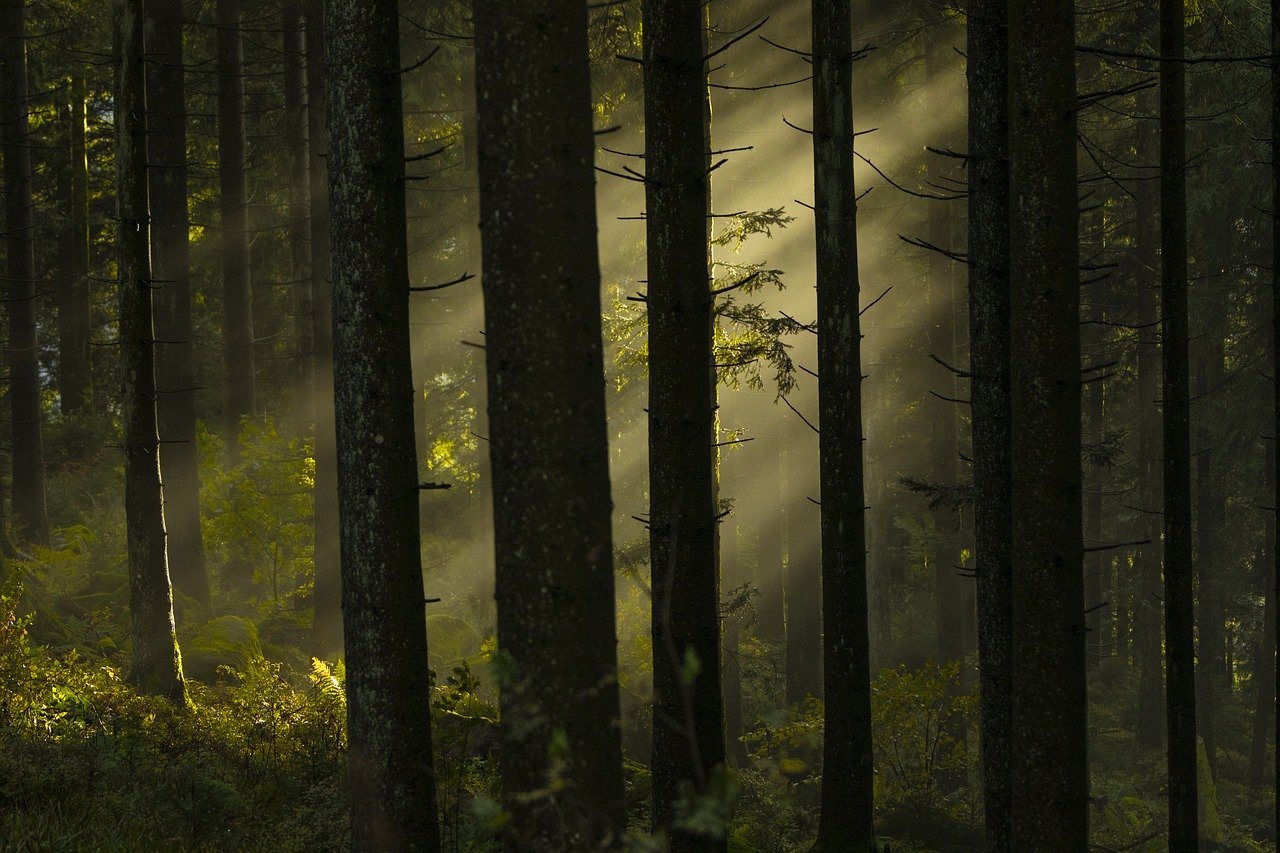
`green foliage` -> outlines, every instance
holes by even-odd
[[[199,434],[202,467],[203,535],[211,563],[225,565],[234,561],[247,561],[253,572],[253,582],[266,591],[263,611],[299,609],[309,601],[314,581],[313,497],[315,465],[311,440],[283,434],[270,418],[258,420],[245,419],[239,440],[240,460],[232,467],[225,464],[225,449],[220,439],[203,428]]]

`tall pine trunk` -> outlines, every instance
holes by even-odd
[[[1169,846],[1175,850],[1195,850],[1198,844],[1197,738],[1195,695],[1194,605],[1189,396],[1189,356],[1186,203],[1185,77],[1184,0],[1160,0],[1160,106],[1161,272],[1163,401],[1165,586],[1164,591],[1167,749],[1169,792]]]
[[[585,6],[572,0],[512,4],[509,0],[476,0],[474,7],[481,222],[490,455],[493,479],[498,645],[512,667],[501,685],[503,786],[506,806],[513,816],[506,842],[511,849],[600,849],[618,844],[626,826],[619,719],[611,516],[594,172],[594,139]],[[557,739],[563,741],[563,761],[557,766]],[[530,311],[532,306],[555,306],[553,311]]]
[[[207,607],[211,596],[201,535],[199,451],[196,441],[196,385],[189,242],[185,80],[181,0],[149,0],[146,4],[148,53],[146,84],[149,104],[147,145],[151,170],[152,258],[155,283],[154,310],[158,355],[156,367],[157,399],[169,553],[175,589]]]
[[[980,682],[981,755],[987,850],[995,853],[1011,851],[1010,831],[1012,792],[1010,785],[1012,689],[1011,680],[1012,581],[1011,562],[1009,330],[1009,275],[1008,68],[1005,0],[971,0],[967,15],[970,177],[969,226],[969,293],[973,466],[975,486],[975,552]]]
[[[225,424],[227,445],[232,461],[237,460],[241,417],[255,414],[254,336],[248,236],[244,70],[243,47],[240,30],[240,0],[216,0],[217,54],[218,169],[220,192],[223,279],[223,343],[226,369]]]
[[[1157,334],[1158,313],[1157,286],[1158,248],[1156,186],[1150,181],[1143,181],[1135,189],[1135,247],[1133,287],[1136,309],[1137,339],[1138,471],[1139,520],[1136,539],[1144,543],[1135,554],[1135,591],[1133,605],[1133,626],[1134,658],[1138,668],[1137,744],[1146,749],[1159,749],[1164,739],[1163,673],[1161,599],[1161,568],[1163,545],[1161,537],[1161,434],[1158,401],[1160,394],[1160,357]],[[1139,120],[1134,146],[1140,163],[1156,159],[1153,122]],[[1146,33],[1154,31],[1150,15],[1140,11],[1140,32]]]
[[[309,134],[307,104],[306,37],[301,0],[284,0],[282,11],[283,86],[285,103],[285,141],[288,154],[288,192],[287,237],[291,265],[290,310],[293,319],[294,357],[290,378],[300,421],[310,421],[313,404],[310,384],[313,374],[311,244],[309,206]]]
[[[38,291],[34,255],[34,235],[30,133],[28,116],[31,104],[27,90],[25,0],[4,0],[0,5],[0,64],[3,68],[0,119],[0,141],[4,155],[4,203],[6,238],[7,280],[4,291],[9,328],[7,355],[11,417],[13,516],[16,536],[22,541],[48,544],[49,528],[46,510],[42,432],[42,412],[37,325]]]
[[[723,850],[725,841],[674,826],[682,788],[705,791],[725,759],[719,665],[720,645],[715,458],[716,381],[712,353],[713,306],[707,234],[709,199],[707,85],[704,52],[704,4],[698,0],[651,0],[643,6],[648,284],[650,504],[654,694],[653,707],[653,821],[655,829],[669,831],[672,850]]]
[[[817,319],[819,389],[824,726],[821,816],[815,849],[835,851],[874,851],[872,742],[863,443],[861,336],[854,156],[851,0],[813,0],[812,28]]]
[[[1272,234],[1272,307],[1273,316],[1271,346],[1272,375],[1274,384],[1273,446],[1268,468],[1275,515],[1280,513],[1280,0],[1271,0],[1271,48],[1273,59],[1271,67],[1272,101],[1271,140],[1273,169]],[[1273,719],[1276,733],[1275,786],[1280,792],[1280,519],[1273,518],[1271,530],[1275,538],[1269,545],[1271,552],[1270,595],[1272,604],[1271,637],[1270,644],[1274,660],[1261,662],[1274,667],[1269,684],[1274,697]],[[1280,795],[1275,800],[1275,830],[1280,838]]]
[[[92,386],[90,345],[92,330],[89,271],[90,236],[88,229],[88,165],[86,143],[86,112],[87,88],[84,71],[77,71],[71,76],[66,121],[67,133],[65,144],[67,158],[65,170],[60,170],[60,201],[65,205],[66,229],[60,257],[60,277],[57,290],[58,330],[58,384],[60,407],[63,414],[75,414],[89,404],[92,396]]]
[[[327,63],[326,72],[333,238],[334,360],[341,533],[342,595],[347,670],[348,732],[348,782],[351,799],[352,842],[355,849],[440,849],[434,776],[418,508],[409,327],[401,69],[396,0],[326,0],[325,11]]]
[[[315,408],[314,561],[314,642],[321,653],[332,653],[342,648],[342,637],[337,456],[335,428],[329,189],[325,84],[323,0],[308,0],[305,23],[306,31],[307,114],[308,124],[311,304],[313,359],[312,388]]]
[[[1088,848],[1088,783],[1083,585],[1081,470],[1080,302],[1075,117],[1074,5],[1066,0],[1012,0],[1008,3],[1010,214],[1010,327],[1018,332],[1011,337],[1011,563],[1019,568],[1013,575],[1013,693],[1011,786],[1014,792],[1010,846],[1015,850]]]
[[[121,396],[125,463],[125,509],[133,650],[130,679],[141,691],[185,703],[186,690],[176,635],[168,565],[155,398],[155,365],[149,230],[144,27],[143,0],[118,0],[115,10],[119,50],[115,102],[119,285],[119,329],[123,384]]]

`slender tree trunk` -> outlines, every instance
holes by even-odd
[[[1151,181],[1136,189],[1137,238],[1134,287],[1137,301],[1138,346],[1139,468],[1140,529],[1138,539],[1146,542],[1135,555],[1136,589],[1134,604],[1134,634],[1135,656],[1139,674],[1136,740],[1140,747],[1157,750],[1163,742],[1165,711],[1163,700],[1162,620],[1160,616],[1162,547],[1161,530],[1161,434],[1158,408],[1160,359],[1157,336],[1158,312],[1155,277],[1158,264],[1155,196]],[[1150,122],[1142,122],[1137,129],[1138,158],[1145,163],[1153,152],[1153,134]],[[1143,33],[1153,29],[1144,25]]]
[[[1273,663],[1276,655],[1276,634],[1277,614],[1275,588],[1275,513],[1266,511],[1264,538],[1258,550],[1257,564],[1255,568],[1258,587],[1264,591],[1264,612],[1262,634],[1257,652],[1253,661],[1253,679],[1256,691],[1249,760],[1249,785],[1255,789],[1264,788],[1268,729],[1275,711],[1276,675]],[[1265,484],[1268,496],[1275,493],[1275,451],[1273,442],[1268,441],[1265,456]]]
[[[704,5],[698,0],[651,0],[643,6],[645,108],[649,351],[650,499],[654,696],[653,719],[653,820],[655,829],[669,831],[671,850],[724,850],[724,840],[674,826],[682,786],[703,792],[725,759],[719,665],[720,643],[715,470],[716,383],[712,352],[713,298],[711,294],[707,232],[709,210],[707,86],[704,53]]]
[[[815,849],[835,851],[874,851],[872,745],[863,440],[861,339],[854,161],[851,0],[813,0],[812,11],[814,145],[820,446],[824,731],[821,816]]]
[[[1272,151],[1273,173],[1272,234],[1272,307],[1273,315],[1271,349],[1275,404],[1272,435],[1273,445],[1269,468],[1273,497],[1274,516],[1280,514],[1280,448],[1275,447],[1280,441],[1280,336],[1280,0],[1271,0],[1271,47],[1273,59],[1271,66],[1272,100]],[[1270,686],[1275,702],[1272,718],[1276,721],[1275,814],[1274,829],[1280,838],[1280,688],[1280,600],[1280,587],[1280,571],[1276,567],[1280,562],[1280,521],[1272,518],[1272,532],[1275,538],[1271,545],[1272,570],[1270,588],[1272,603],[1271,642],[1274,668]]]
[[[46,510],[41,423],[42,412],[37,325],[38,291],[34,255],[34,232],[27,79],[25,0],[4,0],[0,5],[0,61],[3,67],[3,108],[0,114],[0,140],[4,153],[4,198],[8,276],[5,292],[9,331],[7,354],[12,425],[13,509],[15,532],[20,540],[47,545],[49,528]]]
[[[965,653],[964,579],[957,573],[959,521],[956,514],[948,506],[933,510],[936,538],[929,558],[935,602],[934,609],[938,662],[962,661]],[[950,484],[958,481],[957,424],[956,404],[941,397],[956,398],[954,373],[939,370],[934,379],[937,396],[929,395],[921,408],[928,421],[930,433],[930,476],[939,483]],[[938,252],[928,252],[927,309],[927,354],[951,364],[955,362],[956,341],[955,328],[956,304],[952,261]],[[934,32],[925,57],[925,76],[928,87],[926,102],[932,115],[942,114],[942,81],[953,52],[948,24],[939,11],[929,25]],[[952,212],[946,203],[935,202],[929,208],[927,223],[928,240],[935,246],[946,247],[952,244]],[[952,128],[948,124],[939,126],[939,132],[949,133]],[[950,140],[937,140],[944,148]]]
[[[809,499],[809,481],[801,474],[810,469],[813,430],[796,416],[789,420],[790,433],[784,473],[780,486],[785,507],[786,549],[786,568],[784,576],[784,591],[786,640],[785,671],[785,702],[790,707],[802,706],[809,698],[822,698],[822,564],[818,508]]]
[[[1109,560],[1107,552],[1095,550],[1085,556],[1085,594],[1088,667],[1093,670],[1108,651],[1103,634],[1103,610],[1107,606],[1104,576]],[[1100,466],[1092,466],[1084,499],[1084,540],[1087,546],[1095,549],[1104,545],[1102,493],[1105,487],[1105,477]],[[1098,375],[1085,375],[1085,411],[1084,426],[1091,442],[1102,442],[1106,431],[1104,404],[1105,380]],[[1100,363],[1099,355],[1104,344],[1104,312],[1095,293],[1087,313],[1090,323],[1084,327],[1083,344],[1086,362]],[[1098,216],[1098,229],[1106,227]]]
[[[722,671],[727,757],[734,767],[750,767],[750,759],[742,738],[745,732],[743,697],[741,645],[743,619],[741,613],[735,612],[725,616],[722,663]],[[745,581],[742,556],[739,544],[739,531],[736,515],[721,523],[721,561],[723,586],[726,591],[739,590]]]
[[[238,459],[238,443],[241,417],[255,415],[254,341],[247,216],[246,142],[244,107],[243,48],[240,31],[240,0],[217,0],[218,151],[223,263],[223,343],[226,367],[226,416],[227,444],[232,460]]]
[[[493,476],[498,643],[513,668],[501,688],[503,798],[514,817],[506,842],[511,849],[601,849],[619,844],[626,825],[619,719],[610,497],[594,172],[594,141],[585,4],[571,0],[513,4],[506,0],[476,0],[474,7],[480,187],[490,451]],[[567,742],[563,767],[554,765],[557,737]],[[554,313],[530,311],[530,306],[553,306]]]
[[[293,317],[294,355],[293,389],[304,424],[312,419],[311,411],[314,405],[311,390],[311,381],[314,374],[312,328],[311,245],[309,203],[309,134],[307,106],[306,32],[303,17],[303,0],[283,0],[283,27],[284,91],[286,114],[285,134],[289,160],[288,241],[292,274],[290,311]]]
[[[1010,787],[1012,690],[1011,675],[1012,616],[1009,351],[1010,347],[1009,266],[1008,62],[1005,0],[971,0],[967,15],[970,177],[969,226],[969,301],[972,390],[973,473],[975,482],[975,537],[982,770],[987,849],[993,853],[1009,853],[1012,792]]]
[[[1197,739],[1194,670],[1194,604],[1192,546],[1191,458],[1189,410],[1189,354],[1186,220],[1185,65],[1180,61],[1184,53],[1184,0],[1160,0],[1160,55],[1166,59],[1160,66],[1161,208],[1161,259],[1163,402],[1165,585],[1164,589],[1167,740],[1169,792],[1169,845],[1172,850],[1196,850],[1198,842]]]
[[[306,30],[309,144],[310,218],[313,394],[316,418],[314,508],[315,530],[314,559],[315,593],[314,640],[321,653],[332,653],[342,648],[342,637],[337,456],[335,425],[331,292],[330,221],[324,61],[324,21],[322,12],[324,0],[309,0],[305,22]]]
[[[1218,592],[1218,573],[1222,564],[1218,557],[1225,510],[1214,467],[1211,424],[1220,423],[1214,403],[1214,393],[1223,379],[1224,337],[1226,324],[1225,305],[1218,294],[1210,294],[1204,310],[1208,326],[1201,344],[1196,375],[1196,397],[1202,412],[1196,438],[1200,449],[1196,459],[1197,535],[1196,557],[1198,624],[1197,662],[1198,722],[1210,768],[1217,779],[1217,699],[1220,689],[1230,690],[1224,671],[1223,625]]]
[[[1009,0],[1010,325],[1019,332],[1011,337],[1011,564],[1020,567],[1013,575],[1013,715],[1011,785],[1014,792],[1011,837],[1013,850],[1088,848],[1088,785],[1081,492],[1081,427],[1074,7],[1068,0]]]
[[[65,136],[60,141],[66,153],[66,160],[57,170],[57,195],[66,215],[56,279],[58,343],[58,386],[60,407],[63,414],[70,415],[82,410],[91,399],[90,346],[91,324],[88,282],[89,250],[87,212],[80,209],[81,204],[86,205],[87,159],[85,148],[84,74],[78,72],[70,78],[70,92],[58,104],[58,123],[65,128]]]
[[[64,197],[68,222],[62,257],[62,280],[58,289],[59,362],[58,381],[60,406],[63,414],[74,414],[88,405],[92,398],[92,383],[90,345],[92,327],[89,273],[90,238],[88,220],[88,164],[86,142],[86,115],[87,85],[84,71],[78,71],[71,76],[70,87],[67,147],[68,159],[67,180]]]
[[[409,329],[402,102],[397,2],[393,0],[326,0],[325,9],[327,64],[326,71],[333,237],[335,391],[341,532],[342,596],[348,681],[348,776],[354,849],[440,849],[432,747],[418,508]]]
[[[149,109],[147,142],[151,172],[152,254],[155,283],[154,310],[158,357],[156,362],[157,406],[162,441],[160,454],[164,483],[165,511],[174,587],[207,608],[210,592],[201,533],[199,452],[196,442],[196,389],[189,246],[185,88],[181,0],[149,0],[146,4],[148,50],[147,79]]]
[[[757,602],[757,633],[761,639],[774,644],[785,643],[785,610],[783,589],[784,531],[781,513],[764,513],[757,520],[758,537],[756,585],[760,592]],[[782,482],[786,441],[782,426],[775,425],[764,438],[762,469],[768,482],[776,484]]]
[[[125,507],[133,649],[130,679],[141,691],[185,704],[186,690],[176,635],[167,556],[156,412],[149,228],[146,120],[144,23],[143,0],[117,0],[115,9],[119,49],[115,105],[120,315],[120,335],[123,379],[122,414],[125,457]]]

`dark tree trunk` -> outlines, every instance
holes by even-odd
[[[0,113],[0,140],[4,153],[4,199],[8,277],[5,292],[9,331],[7,358],[11,412],[13,482],[12,495],[15,532],[20,541],[48,544],[49,528],[46,510],[41,422],[42,413],[37,326],[38,289],[34,258],[34,229],[27,82],[25,0],[4,0],[0,7],[0,61],[3,67],[3,109]]]
[[[232,461],[237,459],[241,417],[255,414],[254,337],[248,242],[245,107],[240,11],[240,0],[216,0],[217,31],[218,125],[219,175],[223,264],[223,341],[226,369],[226,441]]]
[[[527,4],[498,0],[476,0],[474,7],[482,249],[491,470],[493,474],[498,643],[513,668],[501,688],[503,789],[506,806],[513,816],[506,843],[513,849],[600,849],[617,845],[626,826],[619,720],[611,518],[594,171],[594,140],[585,5],[571,0]],[[557,737],[566,741],[564,766],[551,764]],[[554,312],[531,311],[530,306],[555,306]]]
[[[303,422],[311,421],[313,405],[311,383],[313,375],[311,243],[309,206],[309,133],[307,107],[306,33],[303,17],[302,0],[284,0],[282,53],[284,62],[283,76],[286,117],[285,133],[289,168],[289,188],[287,240],[289,246],[292,277],[290,311],[293,317],[294,361],[291,379]]]
[[[90,238],[88,228],[88,166],[86,144],[86,84],[83,72],[76,72],[71,79],[69,108],[66,112],[66,169],[59,171],[59,198],[65,206],[67,222],[60,258],[59,278],[57,290],[59,356],[58,363],[58,385],[60,405],[63,414],[74,414],[89,404],[92,394],[91,358],[91,313],[89,271]]]
[[[322,12],[324,0],[308,0],[306,22],[309,179],[313,369],[312,385],[316,418],[314,508],[315,530],[314,559],[315,590],[314,642],[322,653],[337,652],[342,646],[337,454],[335,430],[330,232],[324,56],[324,21]]]
[[[1269,470],[1275,514],[1280,514],[1280,450],[1274,444],[1280,442],[1280,335],[1280,57],[1280,8],[1280,0],[1271,0],[1271,46],[1273,61],[1271,66],[1272,102],[1271,140],[1273,169],[1272,240],[1272,306],[1273,316],[1271,349],[1275,404],[1273,423],[1273,451]],[[1271,643],[1273,656],[1270,688],[1275,702],[1272,717],[1276,724],[1276,747],[1275,788],[1280,792],[1280,599],[1280,571],[1276,567],[1280,562],[1280,522],[1273,518],[1271,530],[1276,539],[1270,544],[1272,563],[1270,590],[1272,601]],[[1280,838],[1280,795],[1275,800],[1275,831]]]
[[[756,565],[756,585],[759,590],[756,630],[759,638],[775,645],[785,642],[785,608],[783,590],[783,567],[785,548],[785,531],[780,513],[763,513],[757,519],[758,543]],[[786,440],[782,426],[775,425],[764,438],[761,467],[767,482],[772,484],[781,483],[784,474]]]
[[[115,9],[119,49],[115,105],[120,316],[119,327],[123,382],[121,401],[125,458],[125,507],[133,650],[130,680],[143,692],[186,703],[186,690],[176,635],[168,565],[156,413],[147,170],[144,23],[143,0],[118,0]]]
[[[1020,567],[1013,575],[1013,723],[1011,785],[1014,792],[1011,848],[1017,850],[1088,848],[1088,784],[1081,491],[1081,421],[1074,8],[1068,0],[1009,0],[1010,311],[1011,343],[1011,564]]]
[[[353,846],[357,849],[440,849],[434,778],[420,544],[409,329],[402,102],[397,2],[393,0],[327,0],[325,7],[330,174],[333,226],[334,361],[341,533],[342,596],[348,681],[348,772]]]
[[[1249,784],[1256,790],[1264,787],[1268,729],[1275,710],[1276,676],[1274,665],[1276,654],[1276,628],[1277,620],[1274,549],[1276,544],[1275,514],[1269,511],[1265,516],[1264,539],[1259,548],[1255,570],[1258,587],[1264,594],[1263,634],[1253,661],[1253,679],[1256,690],[1249,757]],[[1276,482],[1274,442],[1268,441],[1265,456],[1265,485],[1267,495],[1274,495]],[[1269,345],[1274,347],[1274,339]]]
[[[154,312],[158,356],[156,365],[157,407],[162,443],[160,452],[170,561],[175,589],[208,607],[210,592],[201,533],[199,452],[196,442],[196,387],[190,274],[184,62],[181,0],[149,0],[146,4],[148,50],[147,79],[149,109],[147,142],[151,172],[152,258],[155,283]]]
[[[820,446],[824,731],[821,817],[815,850],[874,851],[871,708],[861,385],[862,379],[857,224],[853,157],[854,145],[851,0],[813,0],[812,26],[816,260]]]
[[[786,543],[786,564],[784,576],[785,632],[785,703],[792,707],[802,706],[809,698],[822,698],[822,563],[820,537],[820,519],[818,509],[809,499],[809,481],[802,473],[812,470],[811,464],[814,435],[810,427],[797,417],[788,420],[790,435],[788,441],[787,457],[779,487],[784,504]]]
[[[1156,272],[1159,263],[1155,185],[1147,180],[1135,188],[1136,241],[1133,284],[1137,309],[1138,468],[1139,524],[1136,539],[1147,543],[1139,547],[1135,561],[1136,587],[1133,604],[1134,656],[1139,675],[1136,741],[1144,749],[1158,749],[1164,741],[1164,724],[1161,598],[1161,437],[1158,401],[1160,394],[1160,358],[1157,335],[1158,314]],[[1136,150],[1140,163],[1155,160],[1153,123],[1140,121],[1136,130]],[[1154,31],[1149,14],[1140,13],[1140,32],[1147,33]]]
[[[1011,565],[1009,326],[1009,261],[1008,68],[1005,0],[971,0],[968,10],[967,42],[969,93],[970,200],[969,205],[969,293],[973,466],[975,489],[974,525],[980,681],[981,752],[987,849],[993,853],[1010,852],[1011,797],[1010,776],[1012,582]]]
[[[682,786],[705,791],[712,775],[724,763],[723,714],[719,667],[720,644],[715,465],[716,381],[712,353],[713,297],[711,292],[707,232],[709,210],[707,82],[704,55],[705,5],[699,0],[651,0],[643,6],[648,280],[650,501],[654,694],[653,719],[653,821],[655,829],[669,831],[672,850],[724,850],[725,841],[674,826]]]
[[[1224,376],[1224,336],[1226,332],[1225,304],[1218,293],[1210,293],[1203,311],[1207,320],[1205,335],[1201,342],[1196,374],[1196,397],[1201,412],[1197,432],[1199,451],[1196,460],[1196,517],[1197,529],[1196,558],[1198,625],[1197,664],[1198,724],[1211,771],[1217,778],[1217,710],[1219,693],[1231,689],[1224,672],[1224,628],[1218,590],[1222,562],[1218,558],[1225,515],[1222,490],[1216,478],[1222,474],[1215,471],[1212,426],[1221,422],[1214,395]]]
[[[948,506],[933,510],[936,535],[928,566],[933,583],[937,660],[941,662],[963,661],[966,650],[965,580],[955,568],[959,562],[959,518]],[[957,411],[949,398],[957,398],[955,376],[953,372],[938,370],[932,379],[934,393],[927,396],[921,408],[930,429],[929,466],[930,478],[947,485],[958,481]],[[929,252],[926,296],[927,354],[954,365],[956,358],[956,299],[953,261],[938,252]],[[929,23],[934,32],[925,57],[926,104],[933,116],[943,113],[940,90],[947,65],[953,55],[949,25],[939,12]],[[926,225],[929,243],[943,248],[953,245],[951,203],[934,202],[930,205]],[[938,127],[938,133],[950,134],[950,123]],[[950,139],[934,140],[941,147],[948,147]]]
[[[1087,662],[1090,669],[1096,668],[1108,650],[1103,632],[1104,609],[1108,606],[1104,575],[1109,564],[1109,553],[1101,550],[1094,550],[1085,556],[1085,589]],[[1105,488],[1105,476],[1101,466],[1091,465],[1084,500],[1084,541],[1089,548],[1100,549],[1104,544],[1102,495]],[[1085,374],[1085,409],[1083,426],[1091,443],[1103,442],[1106,430],[1104,403],[1105,379],[1095,374]],[[1102,363],[1105,314],[1095,291],[1087,314],[1082,343],[1086,365]],[[1105,227],[1100,214],[1095,220],[1099,231]]]
[[[1186,102],[1184,52],[1184,0],[1160,0],[1160,63],[1161,215],[1161,263],[1163,400],[1165,584],[1164,588],[1167,743],[1169,792],[1169,846],[1175,850],[1196,850],[1198,843],[1197,739],[1195,696],[1190,422],[1189,417],[1189,353],[1186,217],[1185,130]]]

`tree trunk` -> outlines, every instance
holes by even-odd
[[[809,697],[822,699],[822,564],[818,508],[809,500],[808,479],[802,473],[810,471],[814,436],[810,427],[797,417],[788,420],[789,430],[787,457],[779,487],[784,505],[787,554],[784,581],[786,643],[785,656],[785,703],[792,708],[802,706]]]
[[[1273,172],[1272,235],[1272,307],[1273,315],[1271,349],[1275,404],[1273,419],[1273,451],[1269,467],[1274,511],[1272,515],[1280,514],[1280,448],[1275,447],[1280,441],[1280,0],[1271,0],[1271,47],[1273,59],[1271,67],[1272,99],[1271,133]],[[1280,523],[1273,517],[1271,530],[1276,539],[1271,544],[1272,568],[1270,590],[1272,601],[1271,643],[1274,660],[1269,662],[1274,666],[1270,686],[1275,702],[1272,718],[1276,723],[1276,746],[1275,789],[1280,792],[1280,689],[1280,600],[1280,588],[1280,571],[1275,567],[1280,561]],[[1275,831],[1280,838],[1280,795],[1275,800]]]
[[[1013,575],[1013,723],[1011,785],[1014,791],[1011,847],[1016,850],[1088,848],[1088,785],[1081,492],[1081,421],[1074,8],[1067,0],[1009,0],[1010,311],[1011,343],[1011,564],[1020,567]]]
[[[3,66],[3,110],[0,114],[0,142],[4,151],[4,198],[8,276],[5,290],[9,332],[7,359],[11,410],[13,483],[12,495],[15,532],[20,540],[47,545],[49,537],[43,464],[41,388],[37,328],[38,291],[34,255],[34,232],[27,79],[25,0],[3,0],[0,6],[0,62]]]
[[[237,461],[241,417],[255,414],[254,338],[247,221],[246,139],[244,109],[243,48],[240,31],[240,0],[216,0],[217,27],[218,129],[219,174],[223,262],[223,341],[226,369],[226,444],[232,461]]]
[[[67,167],[59,170],[59,199],[65,206],[67,222],[60,259],[57,293],[59,354],[58,363],[58,387],[61,412],[68,415],[78,413],[90,402],[92,395],[90,344],[92,328],[89,277],[90,236],[88,229],[88,212],[86,130],[86,85],[84,72],[77,72],[71,78],[69,108],[65,111]]]
[[[973,467],[975,487],[974,525],[980,683],[981,754],[987,850],[995,853],[1011,851],[1011,680],[1012,580],[1011,563],[1009,330],[1009,259],[1008,68],[1005,0],[971,0],[968,10],[967,43],[969,90],[970,199],[969,204],[969,294]]]
[[[1218,590],[1218,577],[1222,564],[1218,557],[1225,517],[1222,490],[1215,478],[1212,426],[1222,422],[1220,410],[1215,407],[1214,395],[1224,378],[1224,336],[1226,332],[1225,304],[1218,294],[1208,294],[1209,305],[1203,307],[1207,325],[1200,349],[1196,374],[1196,396],[1201,412],[1197,432],[1197,442],[1200,449],[1196,459],[1196,517],[1197,529],[1196,560],[1198,623],[1197,668],[1198,722],[1210,768],[1217,779],[1217,698],[1220,691],[1230,691],[1224,668],[1223,622]]]
[[[178,703],[186,703],[186,690],[176,635],[168,565],[156,413],[152,307],[152,273],[150,267],[146,117],[144,25],[143,0],[118,0],[115,8],[119,50],[115,101],[120,327],[123,386],[121,399],[125,458],[125,507],[133,650],[130,681],[145,693],[164,696]]]
[[[812,7],[816,267],[819,394],[824,722],[822,800],[816,850],[845,851],[874,850],[872,745],[863,440],[861,341],[854,160],[851,0],[814,0]]]
[[[286,115],[285,132],[289,170],[288,228],[287,233],[292,274],[290,311],[293,317],[294,335],[292,389],[303,424],[312,420],[311,410],[314,404],[310,387],[313,373],[311,246],[309,204],[309,134],[307,107],[306,35],[301,0],[284,0],[282,53],[284,62],[283,84]]]
[[[1249,759],[1249,785],[1256,790],[1264,787],[1267,734],[1275,710],[1276,674],[1274,663],[1276,655],[1276,626],[1277,622],[1275,562],[1274,549],[1276,544],[1275,513],[1266,512],[1264,538],[1258,552],[1256,571],[1257,582],[1264,595],[1263,633],[1253,662],[1253,680],[1256,690]],[[1267,494],[1274,495],[1276,478],[1274,443],[1268,440],[1265,457],[1265,482]],[[1269,332],[1274,337],[1275,327]],[[1268,346],[1274,346],[1274,338]]]
[[[705,5],[699,0],[651,0],[643,6],[649,338],[649,437],[654,696],[653,719],[653,828],[669,831],[671,850],[723,850],[724,840],[674,826],[682,786],[706,792],[711,776],[724,763],[723,714],[719,667],[720,642],[715,471],[716,380],[712,354],[713,298],[711,294],[707,229],[709,210],[707,82],[704,55]]]
[[[434,778],[420,544],[409,329],[401,70],[397,3],[393,0],[327,0],[325,7],[330,174],[333,226],[333,288],[335,391],[341,533],[342,596],[348,681],[348,772],[353,846],[357,849],[440,849]]]
[[[201,534],[199,452],[196,442],[196,388],[190,272],[184,63],[181,0],[147,0],[148,50],[146,81],[148,89],[148,149],[151,172],[152,254],[155,283],[154,318],[159,355],[156,363],[157,406],[162,442],[160,451],[173,582],[177,590],[207,607],[211,598]]]
[[[1103,609],[1108,606],[1104,576],[1109,560],[1107,551],[1095,550],[1085,556],[1085,588],[1087,663],[1090,669],[1097,667],[1108,650],[1103,633]],[[1092,465],[1084,499],[1084,541],[1088,547],[1098,549],[1104,546],[1102,495],[1106,485],[1102,466]],[[1106,430],[1104,404],[1105,378],[1095,374],[1085,374],[1084,379],[1085,412],[1084,423],[1089,441],[1096,443],[1104,440]],[[1095,292],[1087,312],[1089,323],[1085,325],[1082,343],[1086,365],[1103,362],[1100,355],[1105,343],[1103,335],[1105,316],[1099,297]],[[1101,216],[1097,215],[1097,227],[1100,232],[1105,227]]]
[[[1169,794],[1169,846],[1176,850],[1196,850],[1198,842],[1197,739],[1194,670],[1194,601],[1192,548],[1191,456],[1189,410],[1189,353],[1186,218],[1185,67],[1181,60],[1185,53],[1183,0],[1160,0],[1160,55],[1166,59],[1160,64],[1161,212],[1161,261],[1163,401],[1165,586],[1164,590],[1167,739]]]
[[[626,822],[619,722],[612,539],[594,171],[594,140],[585,5],[571,0],[516,5],[506,0],[476,0],[474,7],[482,249],[491,470],[493,474],[498,643],[513,670],[502,685],[502,771],[505,805],[513,816],[506,843],[513,849],[601,849],[619,844]],[[564,740],[564,766],[555,766],[557,738]],[[555,306],[554,312],[531,311],[530,306]]]
[[[1163,742],[1165,712],[1163,698],[1162,620],[1160,616],[1162,544],[1161,533],[1161,435],[1158,406],[1160,391],[1160,360],[1157,335],[1158,309],[1155,275],[1159,262],[1155,186],[1148,180],[1136,188],[1136,238],[1134,287],[1137,304],[1138,346],[1137,350],[1139,503],[1140,515],[1137,540],[1147,543],[1141,546],[1135,558],[1136,589],[1133,606],[1134,650],[1139,675],[1136,742],[1143,749],[1158,749]],[[1149,121],[1137,124],[1136,150],[1140,163],[1153,160],[1154,128]],[[1154,29],[1148,13],[1140,12],[1140,32],[1147,33]]]
[[[315,531],[314,558],[315,595],[314,640],[320,653],[332,653],[342,649],[342,637],[337,455],[335,430],[330,232],[324,56],[323,0],[309,0],[306,17],[307,83],[309,157],[312,337],[314,351],[312,385],[316,419],[314,507]]]
[[[764,512],[757,516],[757,530],[758,542],[756,566],[756,585],[758,589],[756,631],[760,639],[775,645],[785,643],[785,608],[783,588],[783,567],[785,548],[785,533],[781,513]],[[762,469],[767,482],[776,484],[781,482],[784,476],[786,440],[782,426],[775,424],[763,438]]]

